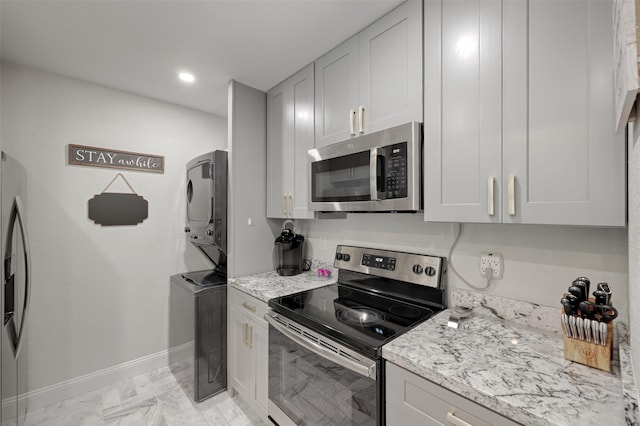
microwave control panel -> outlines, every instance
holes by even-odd
[[[386,184],[385,189],[387,199],[400,198],[406,198],[408,193],[407,176],[407,141],[402,143],[391,145],[385,148],[386,153],[385,157]]]

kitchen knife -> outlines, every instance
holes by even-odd
[[[588,295],[589,293],[590,286],[590,282],[589,278],[585,277],[577,277],[572,283],[572,285],[576,285],[576,283],[580,282],[584,283],[585,287],[585,294]]]
[[[579,304],[579,309],[583,316],[590,319],[594,319],[594,315],[596,310],[595,305],[593,302],[588,301],[584,300],[586,301],[581,301]]]
[[[600,324],[599,322],[600,332],[600,342],[602,346],[606,346],[607,344],[607,337],[608,327],[607,323],[603,322],[601,322]]]
[[[599,327],[600,323],[596,321],[591,321],[593,338],[594,342],[596,345],[599,344],[599,337],[600,331]]]
[[[578,332],[576,323],[577,317],[572,315],[570,316],[569,317],[569,322],[571,330],[572,336],[573,338],[577,338],[578,336]]]
[[[562,314],[561,315],[561,322],[563,329],[564,332],[567,337],[572,337],[572,336],[569,325],[568,319],[568,315],[564,313]]]
[[[568,297],[566,297],[561,299],[561,303],[563,307],[565,315],[572,315],[576,313],[576,309],[574,304],[570,301]],[[573,296],[571,295],[566,295],[569,296]]]
[[[578,331],[578,335],[580,340],[585,341],[584,326],[583,318],[581,317],[577,317],[576,320],[576,327]]]
[[[597,290],[593,292],[594,300],[596,305],[607,305],[608,303],[608,296],[605,292],[600,290]]]
[[[568,288],[568,292],[576,297],[579,303],[580,301],[586,300],[587,296],[583,287],[573,286],[573,285]]]
[[[584,327],[586,339],[587,342],[590,343],[592,339],[591,319],[585,318],[584,321]]]
[[[571,294],[566,294],[565,297],[569,302],[573,309],[574,314],[578,312],[579,301],[577,297],[575,295]]]

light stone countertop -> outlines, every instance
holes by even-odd
[[[462,321],[458,329],[447,327],[448,310],[437,315],[383,347],[383,358],[524,425],[625,425],[625,411],[619,365],[615,360],[612,374],[565,360],[561,334],[537,329],[521,324],[475,314]]]
[[[330,265],[321,262],[313,261],[310,271],[294,276],[287,277],[279,275],[274,271],[228,279],[228,285],[238,289],[265,302],[272,298],[294,293],[335,283],[337,280],[338,271]],[[318,277],[317,272],[318,268],[328,269],[332,271],[330,277]]]
[[[638,403],[630,362],[622,363],[622,373],[617,350],[614,350],[612,374],[565,360],[559,322],[560,309],[541,306],[454,288],[451,292],[450,306],[460,305],[474,307],[474,314],[461,322],[459,329],[453,329],[446,326],[450,312],[444,311],[384,346],[381,354],[387,360],[524,425],[612,425],[636,424]],[[337,281],[337,270],[330,265],[314,261],[310,271],[293,277],[281,277],[275,271],[229,279],[229,285],[266,302],[271,298],[332,284]],[[620,359],[629,358],[625,327],[617,327],[615,338],[620,338]],[[317,267],[332,269],[331,278],[317,277]]]

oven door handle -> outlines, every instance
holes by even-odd
[[[303,337],[281,324],[268,313],[263,316],[267,322],[278,331],[291,340],[318,355],[354,372],[355,373],[371,379],[376,380],[376,363],[372,361],[362,364],[338,354],[314,342]]]

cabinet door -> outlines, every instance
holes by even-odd
[[[358,66],[358,39],[356,35],[315,61],[315,91],[316,95],[315,104],[316,133],[315,146],[319,147],[347,139],[355,134],[351,135],[351,126],[355,126],[355,116],[351,115],[351,110],[356,111],[358,104],[357,92]]]
[[[255,381],[254,360],[253,351],[251,347],[248,343],[248,337],[250,337],[249,325],[250,323],[249,319],[235,308],[230,309],[232,358],[230,359],[231,371],[231,385],[245,400],[250,401],[254,398]]]
[[[290,138],[287,125],[291,122],[289,113],[290,103],[287,98],[287,84],[283,83],[270,90],[267,94],[267,217],[274,218],[285,218],[287,211],[287,189],[286,184],[291,181],[291,177],[287,176],[289,160],[286,155],[290,152],[288,145]]]
[[[388,362],[386,366],[385,379],[386,393],[387,425],[415,426],[419,425],[430,426],[450,425],[499,426],[519,426],[515,422],[487,408],[448,390],[415,374]]]
[[[361,118],[358,112],[357,134],[380,130],[411,121],[423,122],[422,83],[422,2],[418,0],[409,0],[358,34],[359,74],[358,108],[364,107]]]
[[[287,175],[291,181],[292,191],[289,208],[291,216],[298,219],[314,218],[313,212],[309,210],[308,205],[310,188],[308,166],[308,150],[314,149],[314,64],[310,64],[291,78],[292,117],[292,147],[293,151],[289,159],[292,172]]]
[[[513,175],[515,195],[511,207],[507,192],[502,200],[505,211],[503,222],[516,223],[625,226],[625,147],[623,134],[616,135],[614,129],[613,43],[612,38],[612,5],[610,1],[536,1],[514,0],[504,3],[504,119],[503,178],[505,182]]]
[[[255,360],[255,398],[258,405],[263,411],[261,414],[263,418],[267,416],[268,400],[268,360],[269,356],[268,349],[268,327],[261,324],[254,324],[252,331],[253,345]]]
[[[502,44],[501,25],[502,5],[500,1],[466,0],[462,1],[425,1],[425,27],[424,84],[425,89],[424,156],[425,220],[452,222],[500,222],[501,148],[501,54]]]

